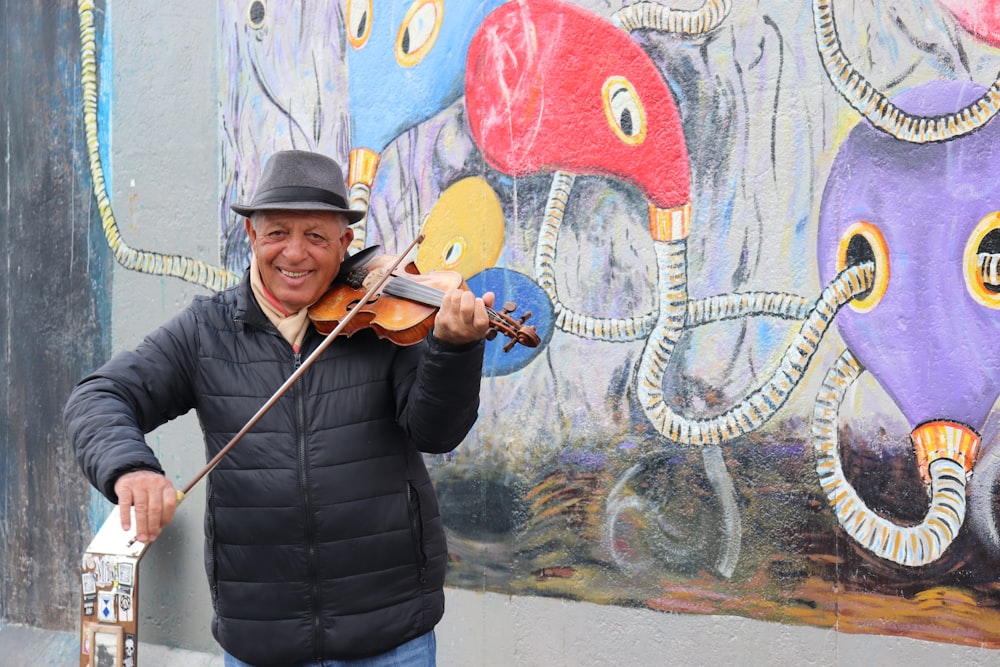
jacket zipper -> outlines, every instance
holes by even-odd
[[[426,571],[427,557],[424,549],[423,540],[423,529],[421,513],[421,504],[418,491],[411,482],[407,482],[408,503],[408,507],[410,514],[411,530],[415,543],[415,549],[417,558],[419,577],[420,584],[426,584]]]
[[[206,494],[207,518],[209,541],[211,548],[210,556],[211,560],[211,593],[213,609],[217,614],[219,608],[218,603],[218,595],[217,546],[214,516],[214,511],[212,504],[214,495],[210,489]]]
[[[305,417],[305,400],[300,380],[292,386],[295,403],[299,467],[299,480],[304,506],[308,561],[308,574],[311,590],[311,601],[313,614],[314,648],[314,656],[317,661],[322,660],[322,633],[320,589],[317,580],[316,552],[314,526],[308,483],[307,439]],[[298,370],[301,362],[301,354],[295,351],[293,372]]]

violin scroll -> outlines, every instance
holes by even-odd
[[[507,301],[503,304],[502,311],[496,311],[492,309],[487,309],[490,319],[491,332],[486,337],[490,340],[494,339],[498,330],[510,339],[504,346],[503,351],[508,352],[517,344],[533,348],[540,344],[540,338],[534,326],[524,324],[533,314],[529,311],[515,319],[510,315],[516,311],[516,303]]]

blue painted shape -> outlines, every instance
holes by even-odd
[[[493,341],[487,341],[483,370],[483,376],[500,376],[512,373],[523,368],[541,353],[552,337],[554,313],[550,300],[540,286],[524,274],[504,268],[492,267],[468,279],[466,284],[476,295],[492,291],[496,296],[496,310],[500,309],[505,302],[511,301],[517,304],[517,311],[511,315],[516,319],[530,311],[532,317],[525,323],[535,327],[541,341],[537,347],[531,348],[519,345],[505,353],[503,349],[510,339],[499,333]]]
[[[349,46],[347,57],[352,148],[367,148],[379,153],[394,139],[408,129],[429,119],[458,99],[463,94],[467,52],[473,36],[487,14],[501,4],[503,0],[445,0],[440,29],[433,46],[420,62],[410,67],[404,67],[397,61],[395,47],[401,23],[413,2],[375,2],[371,18],[371,34],[359,50]]]

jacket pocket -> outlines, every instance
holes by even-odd
[[[421,584],[425,581],[425,571],[427,563],[427,557],[425,549],[424,540],[423,522],[421,512],[421,501],[418,489],[409,481],[407,483],[407,496],[411,533],[413,539],[417,564],[419,568]]]
[[[212,494],[209,490],[206,501],[208,508],[204,515],[206,542],[205,549],[206,571],[209,581],[213,609],[217,614],[219,609],[218,600],[218,578],[217,553],[215,531],[215,520]]]

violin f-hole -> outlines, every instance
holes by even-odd
[[[357,307],[361,303],[361,299],[354,299],[347,303],[345,307],[345,311],[349,312]],[[382,292],[377,292],[364,304],[367,305],[372,304],[379,300]]]

